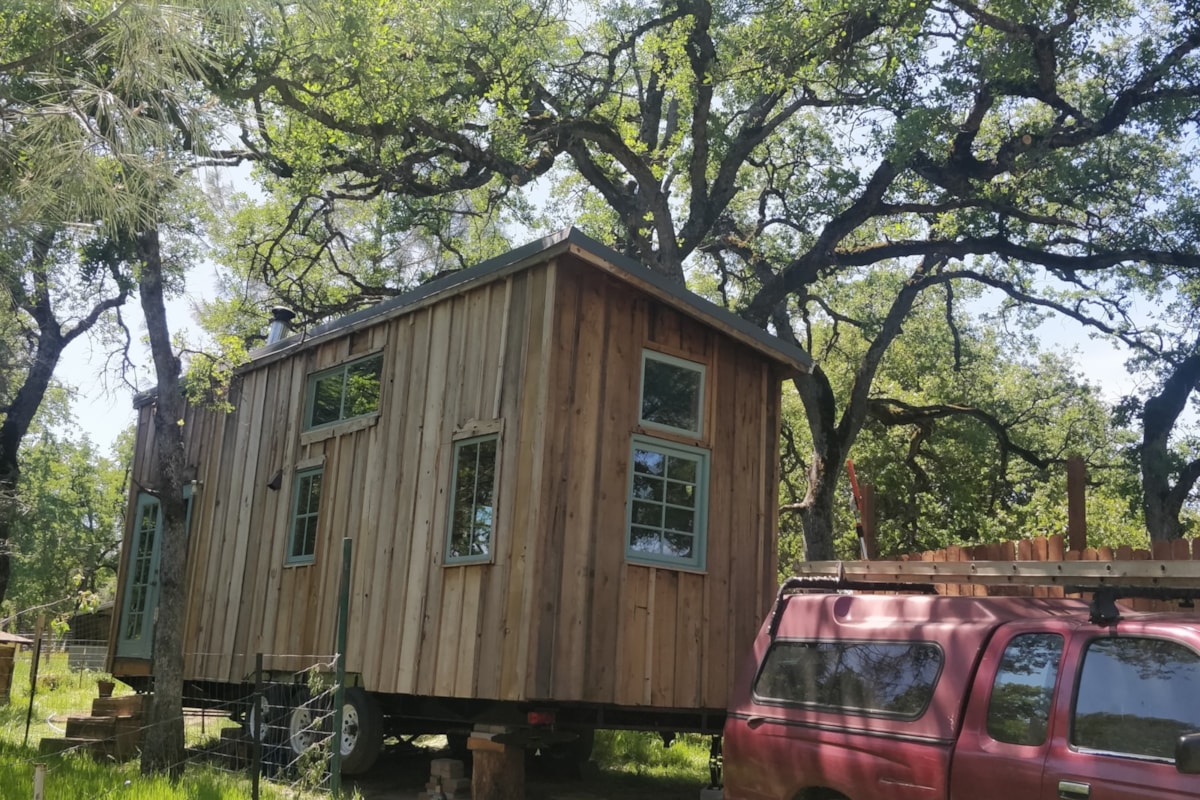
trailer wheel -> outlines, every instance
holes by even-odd
[[[342,719],[342,729],[337,737],[342,757],[341,766],[342,773],[351,775],[365,773],[375,762],[382,748],[383,740],[383,726],[382,713],[376,700],[359,686],[345,689]]]
[[[327,709],[328,703],[322,704],[320,698],[313,698],[307,688],[299,687],[293,696],[291,708],[288,713],[287,740],[293,754],[297,756],[302,755],[325,739],[327,734],[322,732],[322,726],[327,733],[329,728],[328,724],[322,725],[329,713]]]
[[[284,726],[291,703],[291,693],[288,687],[281,684],[269,684],[264,687],[262,694],[258,696],[256,703],[252,697],[246,717],[247,731],[251,738],[265,744],[278,743],[283,741]]]

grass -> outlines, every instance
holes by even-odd
[[[99,762],[84,754],[43,757],[38,755],[38,744],[43,737],[63,737],[63,719],[69,715],[86,715],[96,694],[98,673],[69,671],[65,654],[54,654],[41,663],[28,739],[25,745],[25,727],[30,695],[29,687],[30,655],[17,654],[9,705],[0,707],[0,799],[19,800],[32,797],[34,763],[46,763],[45,800],[242,800],[250,795],[250,779],[244,772],[233,773],[205,764],[188,764],[183,778],[175,785],[165,778],[140,776],[138,760],[123,763]],[[218,737],[220,728],[232,722],[188,718],[184,733],[190,747]],[[287,800],[325,796],[264,782],[261,796],[267,800]],[[116,695],[131,693],[129,689],[118,683]]]
[[[709,737],[697,734],[682,734],[668,747],[664,747],[661,737],[657,733],[630,731],[597,731],[592,759],[605,772],[660,779],[674,783],[706,784],[709,778]]]

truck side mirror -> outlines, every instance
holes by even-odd
[[[1175,759],[1177,771],[1186,774],[1200,774],[1200,731],[1180,736],[1177,741],[1175,753]]]

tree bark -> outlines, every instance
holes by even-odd
[[[1168,377],[1159,393],[1147,399],[1143,407],[1143,440],[1140,448],[1143,490],[1143,506],[1147,528],[1152,542],[1181,538],[1183,532],[1180,516],[1183,504],[1200,475],[1200,462],[1194,461],[1181,468],[1172,485],[1173,462],[1169,447],[1169,437],[1192,392],[1200,385],[1200,352],[1186,358],[1177,365]]]
[[[186,593],[186,508],[183,494],[185,469],[183,438],[184,402],[180,379],[181,365],[172,348],[163,295],[162,256],[157,229],[138,235],[138,253],[141,264],[139,291],[157,377],[157,397],[154,409],[155,438],[153,455],[157,483],[150,490],[160,502],[161,527],[158,606],[154,630],[154,700],[150,707],[149,730],[142,752],[141,765],[142,773],[166,773],[174,780],[182,775],[184,763],[184,733],[182,713],[183,628]]]

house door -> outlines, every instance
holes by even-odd
[[[149,659],[152,653],[153,624],[158,597],[158,574],[161,524],[160,503],[152,496],[144,493],[139,496],[133,533],[133,540],[122,607],[116,652],[116,657]]]
[[[131,553],[121,611],[121,618],[115,657],[151,659],[155,614],[157,606],[161,531],[163,527],[159,500],[146,492],[139,495],[133,534],[133,548]],[[185,531],[190,531],[192,500],[192,486],[186,485],[183,492],[186,507]]]

